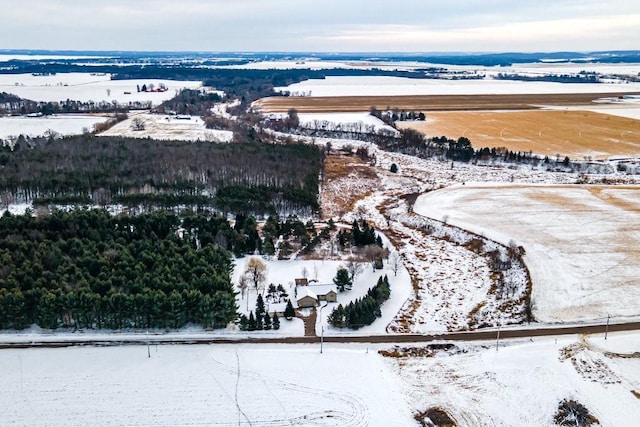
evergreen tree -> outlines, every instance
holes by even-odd
[[[337,287],[340,292],[344,292],[346,290],[350,290],[352,286],[352,282],[351,278],[347,269],[343,268],[339,268],[335,277],[334,276],[333,282]]]
[[[243,313],[240,317],[239,326],[240,330],[243,331],[247,331],[248,329],[248,319],[246,315],[244,314]]]
[[[345,321],[345,313],[344,308],[341,303],[339,306],[332,311],[328,318],[328,322],[334,327],[343,328],[346,326]]]
[[[264,322],[263,328],[264,330],[268,330],[272,329],[273,323],[272,325],[272,320],[268,312],[265,312],[263,319],[263,324]]]
[[[272,321],[274,331],[275,330],[279,330],[280,326],[280,322],[277,313],[274,313]]]
[[[249,317],[247,325],[247,330],[250,331],[255,331],[257,327],[256,321],[253,311],[251,311]]]
[[[263,329],[263,321],[266,321],[265,316],[266,318],[266,314],[264,302],[263,298],[261,294],[258,294],[256,305],[255,313],[256,327],[258,329]]]
[[[291,302],[291,300],[290,299],[287,303],[287,305],[284,312],[284,315],[287,320],[290,320],[295,317],[295,311]]]

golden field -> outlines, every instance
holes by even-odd
[[[633,119],[586,111],[566,110],[529,110],[527,111],[483,111],[429,112],[425,122],[397,122],[399,127],[416,129],[431,137],[443,135],[454,139],[464,136],[470,139],[474,147],[504,147],[513,151],[530,152],[555,158],[557,154],[575,159],[582,159],[585,155],[597,160],[614,156],[638,156],[640,152],[640,121]]]

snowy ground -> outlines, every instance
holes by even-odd
[[[609,315],[621,318],[640,316],[640,290],[637,279],[640,274],[638,252],[640,244],[640,228],[637,223],[640,209],[640,186],[613,187],[591,186],[546,186],[468,185],[456,186],[428,193],[418,198],[414,208],[416,212],[438,220],[447,215],[449,222],[507,244],[512,238],[526,249],[525,261],[532,275],[534,316],[540,321],[553,322],[604,319]]]
[[[50,130],[63,135],[69,135],[80,134],[86,131],[91,131],[94,124],[106,121],[109,118],[92,115],[69,114],[63,115],[55,115],[43,117],[0,117],[0,139],[15,137],[22,135],[35,137],[41,135]]]
[[[579,337],[569,337],[501,342],[498,352],[494,343],[468,345],[460,344],[457,351],[439,352],[433,357],[386,358],[387,363],[400,378],[404,394],[410,398],[411,409],[416,412],[438,407],[446,410],[460,426],[474,427],[499,426],[554,426],[553,417],[561,400],[574,399],[587,407],[603,426],[634,426],[640,417],[640,406],[632,391],[640,392],[640,358],[624,358],[605,354]],[[640,350],[640,334],[636,333],[609,334],[606,343],[602,335],[587,337],[588,342],[606,346],[611,351]]]
[[[385,262],[385,269],[374,272],[368,263],[364,263],[363,272],[356,277],[352,289],[338,294],[338,301],[334,303],[328,303],[326,307],[322,309],[322,316],[318,315],[316,323],[316,335],[320,335],[324,326],[326,335],[351,335],[356,334],[363,335],[384,334],[387,327],[406,301],[411,295],[411,284],[409,275],[406,269],[399,269],[397,277]],[[334,328],[328,324],[327,319],[332,310],[340,304],[344,305],[366,295],[367,291],[377,283],[378,278],[386,274],[388,276],[391,290],[391,297],[381,307],[382,317],[375,320],[374,324],[355,330]],[[332,284],[338,268],[344,265],[344,261],[314,260],[269,260],[261,259],[267,266],[266,279],[265,283],[267,287],[271,282],[275,285],[281,284],[295,303],[294,279],[303,277],[303,269],[307,269],[308,279],[318,280],[318,284]],[[248,315],[250,310],[255,310],[257,294],[253,288],[246,296],[238,295],[238,303],[240,312]],[[233,273],[232,282],[237,285],[240,275],[246,270],[246,264],[251,257],[236,259],[236,265]],[[387,238],[382,236],[385,245],[389,245]],[[286,320],[281,320],[281,324],[286,323]]]
[[[184,116],[180,119],[176,116],[158,114],[140,113],[130,113],[128,119],[121,122],[106,131],[98,135],[103,136],[122,136],[140,138],[151,138],[161,140],[173,140],[223,142],[230,142],[233,137],[233,132],[224,130],[207,129],[202,119],[197,116]],[[144,130],[134,130],[132,124],[133,120],[141,120],[144,124]],[[188,121],[185,117],[189,117]]]
[[[103,347],[78,347],[59,349],[21,349],[0,351],[0,416],[3,426],[155,425],[284,426],[415,426],[414,414],[435,407],[444,408],[460,426],[473,427],[500,426],[550,427],[559,402],[563,399],[574,399],[587,407],[603,426],[633,426],[640,416],[640,407],[634,394],[640,392],[640,358],[631,354],[640,351],[640,333],[610,333],[606,342],[602,335],[527,339],[501,341],[498,352],[494,342],[468,344],[458,343],[449,351],[437,351],[430,357],[382,357],[376,350],[392,350],[394,345],[348,344],[325,343],[321,355],[318,344],[162,345],[149,347],[150,357],[145,346]],[[427,345],[410,345],[414,348],[423,348]]]
[[[298,113],[298,117],[300,121],[300,126],[306,128],[322,130],[339,130],[363,132],[377,132],[383,129],[397,134],[396,130],[379,119],[366,112],[355,113]],[[284,118],[289,115],[273,113],[268,115],[269,118]]]
[[[292,93],[303,93],[316,97],[345,96],[380,96],[403,95],[469,95],[492,94],[524,94],[577,93],[640,92],[640,83],[617,84],[613,83],[594,83],[568,84],[549,82],[534,82],[495,80],[488,78],[481,80],[455,80],[415,79],[395,77],[352,77],[330,76],[323,79],[313,79],[283,87],[274,88],[278,91],[288,91]]]
[[[605,114],[640,120],[640,99],[636,100],[635,99],[631,101],[626,101],[614,102],[607,104],[596,104],[592,107],[579,106],[573,107],[565,107],[549,106],[544,108],[558,110],[567,110],[588,111]]]
[[[453,65],[415,61],[381,61],[377,60],[367,61],[341,60],[337,61],[319,60],[315,58],[300,58],[302,59],[288,60],[258,61],[245,64],[214,67],[212,68],[257,69],[332,69],[337,68],[397,70],[412,70],[432,67],[446,69],[453,72],[465,72],[475,74],[483,74],[489,76],[505,73],[510,74],[515,73],[532,76],[550,74],[577,74],[581,72],[621,75],[636,76],[640,73],[640,64],[634,63],[606,63],[566,62],[521,63],[508,66]]]
[[[151,346],[149,359],[146,346],[87,348],[9,350],[0,350],[0,417],[3,426],[84,426],[89,425],[112,426],[175,426],[196,425],[219,426],[415,426],[405,397],[401,394],[398,380],[374,349],[363,346],[330,344],[321,355],[318,345],[245,345]]]
[[[32,101],[53,102],[60,102],[68,99],[83,102],[117,102],[122,105],[131,102],[151,102],[154,106],[172,98],[183,88],[196,89],[201,87],[201,82],[147,79],[131,80],[111,80],[109,74],[73,73],[60,73],[55,75],[37,76],[30,74],[0,74],[0,92],[7,92]],[[157,88],[163,83],[168,90],[164,92],[137,92],[137,86],[152,85]]]

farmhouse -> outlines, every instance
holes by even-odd
[[[320,284],[316,285],[297,285],[295,291],[297,304],[300,308],[317,306],[321,301],[332,302],[337,302],[337,290],[335,285],[329,284]]]
[[[318,296],[314,292],[310,290],[308,286],[299,286],[296,292],[297,296],[297,304],[299,308],[304,308],[313,307],[317,306],[319,301]]]

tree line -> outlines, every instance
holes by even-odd
[[[387,275],[379,277],[377,284],[373,287],[369,289],[366,296],[351,302],[345,306],[341,304],[330,313],[328,321],[333,327],[342,328],[358,329],[361,327],[372,324],[376,318],[381,317],[381,306],[390,296],[390,287]]]
[[[217,230],[229,226],[225,219],[196,216],[183,218],[159,212],[147,215],[130,216],[124,215],[113,216],[102,209],[59,212],[37,217],[26,215],[14,216],[5,212],[0,223],[0,329],[21,329],[33,324],[46,328],[179,328],[189,323],[216,328],[222,327],[237,318],[234,288],[230,280],[233,263],[229,252],[215,238]]]
[[[58,139],[48,138],[19,138],[13,149],[6,147],[0,149],[0,197],[2,203],[32,201],[43,204],[55,204],[69,201],[104,205],[114,203],[137,206],[141,204],[160,207],[184,205],[213,209],[225,213],[254,213],[258,214],[291,211],[311,214],[318,209],[319,178],[323,164],[322,153],[317,147],[301,144],[215,144],[208,142],[157,141],[122,137],[95,137],[90,134]]]

